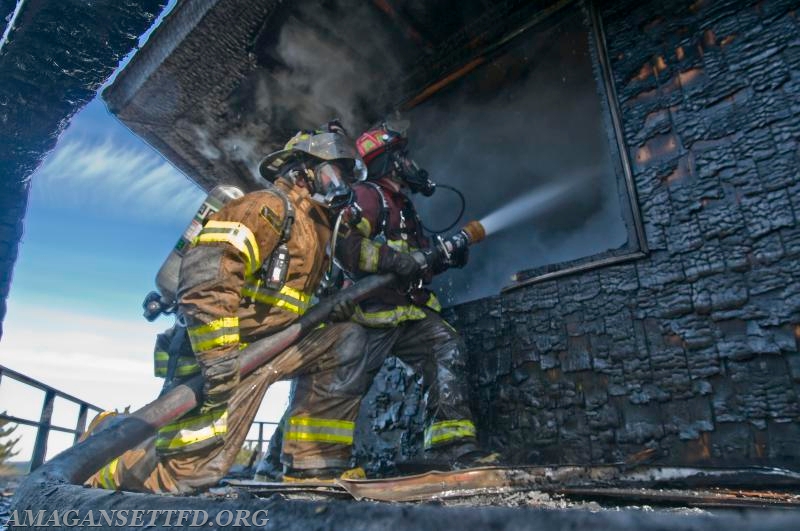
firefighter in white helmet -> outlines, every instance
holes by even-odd
[[[274,381],[309,374],[328,383],[332,394],[344,383],[337,380],[338,370],[363,361],[364,331],[352,322],[337,322],[315,330],[266,365],[240,380],[239,350],[250,342],[266,337],[297,319],[307,309],[328,265],[327,250],[333,219],[352,199],[351,184],[361,177],[363,167],[354,145],[336,122],[321,130],[299,133],[283,149],[262,160],[262,171],[275,179],[274,186],[231,201],[209,219],[182,260],[178,290],[178,310],[185,327],[175,326],[170,342],[171,370],[165,387],[201,372],[205,382],[201,404],[182,418],[160,429],[157,435],[109,463],[88,480],[90,486],[146,492],[189,493],[215,484],[230,468],[245,439],[268,386]],[[301,435],[289,442],[285,450],[301,468],[349,460],[352,422],[333,411],[321,410],[304,414]],[[341,444],[313,450],[313,459],[308,458],[307,438],[335,437]],[[344,321],[352,314],[353,303],[342,303],[334,310],[333,321]]]

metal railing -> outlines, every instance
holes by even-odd
[[[30,466],[31,472],[42,465],[46,457],[48,437],[51,430],[74,434],[74,442],[77,442],[86,429],[86,423],[89,409],[102,413],[103,409],[52,387],[39,381],[0,365],[0,385],[4,376],[28,386],[44,391],[45,395],[39,420],[25,419],[3,413],[0,413],[0,419],[19,424],[36,427],[37,431]],[[78,416],[75,428],[68,428],[51,424],[55,398],[61,398],[76,404],[79,406]]]
[[[272,425],[276,426],[279,425],[279,422],[269,421],[254,421],[252,425],[258,425],[258,439],[247,439],[243,442],[248,443],[256,443],[256,448],[255,446],[256,454],[259,456],[263,454],[264,438],[264,425]]]

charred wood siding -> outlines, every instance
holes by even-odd
[[[96,91],[118,65],[121,59],[137,45],[138,38],[151,24],[166,2],[162,0],[104,0],[96,2],[55,2],[44,0],[26,0],[0,52],[0,326],[5,315],[5,303],[10,286],[13,265],[16,258],[29,189],[29,178],[47,152],[53,148],[59,135],[73,114],[94,97]],[[0,36],[5,29],[16,2],[0,0]]]
[[[447,316],[464,335],[470,354],[474,409],[484,444],[518,463],[607,463],[622,460],[645,448],[655,449],[658,462],[681,464],[768,464],[800,468],[800,355],[797,348],[800,335],[800,155],[800,16],[793,1],[697,1],[605,2],[600,10],[627,143],[651,253],[646,259],[544,283],[451,309]],[[359,455],[376,457],[379,465],[415,452],[420,442],[402,429],[422,427],[417,379],[388,362],[369,394],[360,421],[380,436],[358,447]]]
[[[656,449],[659,461],[672,463],[767,464],[800,467],[800,359],[797,342],[800,331],[800,170],[798,144],[800,137],[800,25],[795,2],[699,2],[609,2],[601,9],[607,44],[651,255],[635,263],[600,270],[456,308],[453,317],[470,348],[480,432],[490,447],[503,450],[516,462],[610,462],[620,460],[646,447]]]

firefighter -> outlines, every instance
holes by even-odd
[[[111,462],[87,481],[90,486],[156,493],[190,493],[218,482],[232,465],[244,441],[268,386],[277,380],[311,374],[313,379],[347,387],[339,372],[358,373],[363,362],[364,334],[360,326],[347,321],[353,311],[353,302],[339,303],[332,314],[332,324],[319,328],[241,381],[238,351],[249,343],[267,336],[291,323],[308,308],[328,264],[326,252],[334,217],[353,200],[350,185],[364,169],[351,139],[346,137],[338,123],[331,123],[323,130],[299,133],[280,151],[269,156],[261,163],[261,171],[274,179],[274,186],[231,201],[209,219],[182,261],[178,291],[179,325],[173,328],[172,337],[160,337],[156,347],[169,344],[170,369],[165,387],[201,372],[205,383],[200,405],[180,419],[160,429],[155,436]],[[350,452],[352,422],[334,411],[316,410],[316,416],[298,414],[297,433],[303,435],[287,441],[283,450],[301,466],[306,466],[306,441],[325,440],[336,442],[314,452],[313,464],[339,463],[341,454]]]
[[[339,414],[355,420],[362,399],[386,357],[394,355],[413,366],[422,374],[427,397],[427,425],[423,436],[424,455],[413,464],[421,468],[460,468],[497,463],[498,456],[481,450],[476,444],[476,429],[468,404],[468,388],[466,380],[466,351],[460,336],[439,314],[441,307],[434,293],[423,285],[432,279],[432,271],[426,269],[409,253],[430,246],[408,193],[432,194],[435,188],[427,173],[410,158],[407,149],[407,138],[403,124],[384,123],[361,135],[355,143],[368,169],[368,180],[353,185],[357,204],[361,210],[361,219],[349,233],[341,235],[337,250],[337,259],[350,276],[357,279],[370,274],[392,272],[401,279],[399,286],[384,289],[357,305],[352,319],[364,327],[367,338],[367,348],[364,364],[351,366],[364,372],[350,377],[356,380],[349,403],[339,405]],[[315,395],[313,388],[299,385],[293,396],[293,403],[303,402],[305,408],[313,410],[324,397]],[[256,479],[274,479],[274,453],[265,457],[257,468]],[[285,416],[274,439],[291,437],[292,419]],[[448,267],[464,267],[468,258],[466,249],[451,258]]]

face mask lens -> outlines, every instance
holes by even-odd
[[[343,172],[339,165],[327,162],[318,165],[315,171],[316,182],[315,186],[316,190],[311,198],[329,208],[335,209],[339,209],[347,206],[352,198],[352,191],[348,185]]]
[[[316,175],[318,184],[320,189],[319,191],[324,194],[333,189],[341,187],[346,185],[342,175],[342,171],[337,165],[329,163],[322,163],[316,169]]]

